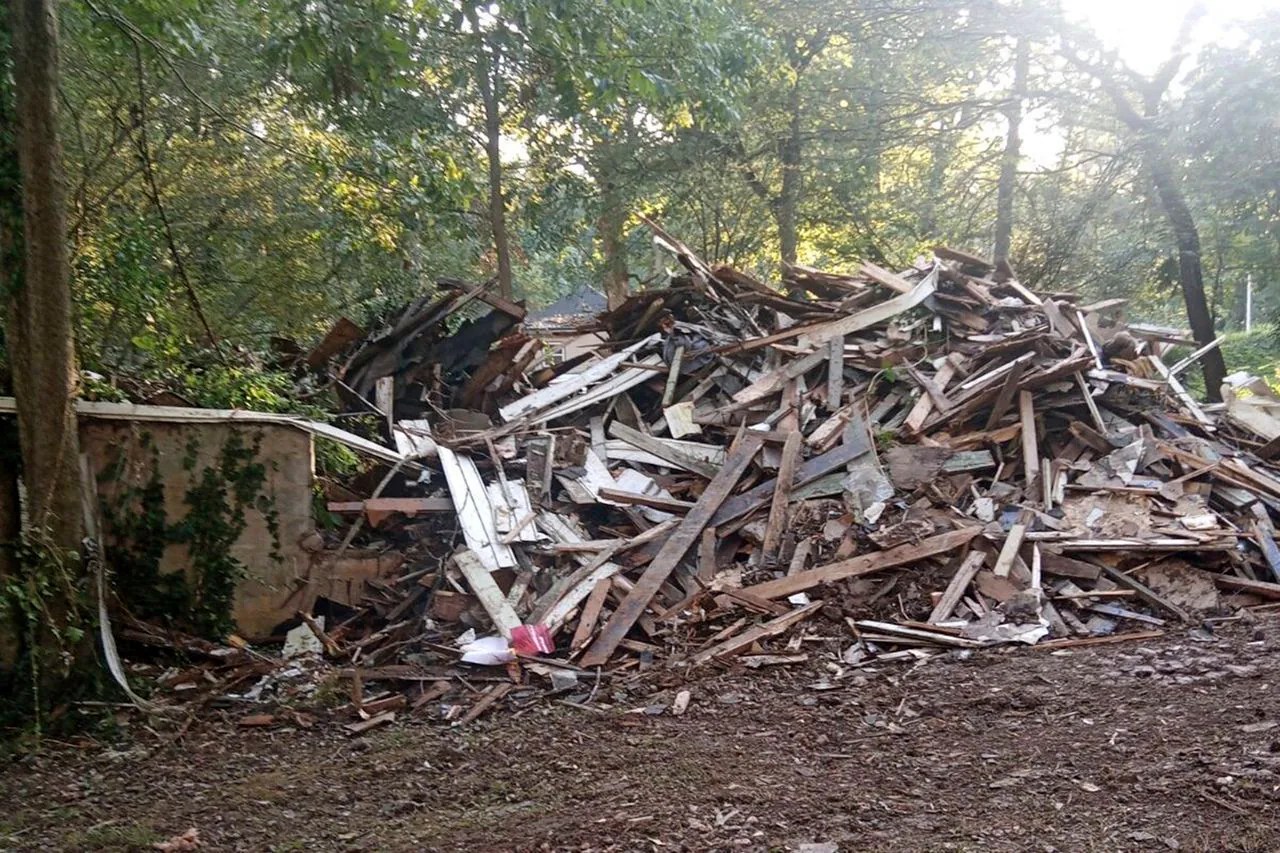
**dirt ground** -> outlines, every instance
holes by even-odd
[[[721,673],[688,683],[693,702],[682,718],[659,712],[679,685],[620,700],[606,711],[588,711],[544,701],[451,730],[409,720],[356,739],[333,722],[305,730],[246,730],[220,720],[203,721],[166,746],[138,725],[125,745],[54,745],[0,768],[0,848],[7,850],[137,850],[194,826],[206,851],[522,850],[1097,851],[1137,850],[1280,851],[1280,623],[1269,621],[1173,634],[1150,641],[1056,652],[1023,649],[937,657],[914,667],[900,664],[843,676],[816,660],[800,667]]]

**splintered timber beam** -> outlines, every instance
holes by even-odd
[[[951,581],[926,621],[935,624],[942,622],[949,618],[954,609],[961,599],[965,590],[981,568],[986,558],[986,553],[976,550],[968,555],[957,570]]]
[[[727,657],[741,653],[757,641],[783,633],[794,625],[806,619],[824,605],[824,601],[814,601],[807,605],[779,616],[774,619],[754,627],[728,640],[694,655],[690,660],[691,666],[698,666],[718,658]]]
[[[839,469],[871,450],[870,440],[858,432],[858,442],[840,445],[822,455],[809,459],[798,466],[793,484],[793,489],[800,489]],[[733,521],[770,503],[777,485],[777,479],[772,479],[758,485],[753,488],[726,501],[713,518],[712,524],[718,526]]]
[[[1024,478],[1028,488],[1033,483],[1040,472],[1040,460],[1037,439],[1033,395],[1028,391],[1020,391],[1019,396],[1019,408],[1022,431],[1021,435],[1023,450]]]
[[[581,665],[587,667],[604,665],[697,538],[743,474],[762,446],[763,441],[759,436],[747,435],[736,450],[731,453],[720,470],[671,536],[664,543],[661,549],[600,632],[599,636],[581,660]]]
[[[737,343],[717,348],[716,352],[727,354],[738,352],[746,352],[802,336],[804,341],[812,345],[824,343],[832,338],[853,333],[887,321],[921,304],[936,291],[939,267],[933,270],[909,292],[879,303],[861,311],[836,320],[811,325],[794,327],[771,335],[750,339]]]
[[[915,562],[962,547],[978,535],[982,529],[975,526],[936,535],[915,543],[904,544],[881,552],[869,554],[795,573],[779,579],[747,587],[742,591],[763,599],[781,598],[811,589],[821,584],[869,574]]]
[[[778,471],[777,484],[772,501],[762,548],[764,556],[768,559],[776,555],[787,516],[787,510],[803,438],[799,430],[789,433],[783,449]]]

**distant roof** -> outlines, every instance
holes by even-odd
[[[532,325],[553,324],[566,319],[590,317],[606,310],[607,301],[604,295],[589,286],[584,285],[574,292],[563,297],[550,305],[529,313],[526,322]]]

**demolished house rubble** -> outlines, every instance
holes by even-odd
[[[314,690],[320,669],[349,686],[352,734],[411,712],[462,724],[496,705],[551,693],[575,705],[599,700],[651,667],[764,666],[816,662],[835,683],[868,665],[1008,644],[1055,648],[1157,636],[1165,628],[1280,599],[1280,555],[1273,522],[1280,514],[1280,403],[1261,382],[1233,376],[1225,405],[1197,404],[1181,379],[1205,349],[1172,365],[1165,360],[1174,345],[1194,345],[1178,331],[1124,324],[1122,299],[1085,304],[1072,294],[1034,294],[1002,267],[948,248],[895,273],[868,262],[850,275],[792,266],[777,289],[731,267],[711,268],[679,241],[650,224],[680,266],[667,287],[639,292],[550,345],[525,333],[523,307],[456,283],[413,304],[379,333],[364,337],[345,320],[305,362],[334,376],[349,411],[379,411],[392,459],[359,486],[331,490],[328,510],[344,520],[342,543],[404,552],[400,577],[368,583],[360,607],[324,614],[301,613],[289,646],[315,649],[282,661],[240,642],[226,648],[136,623],[124,630],[127,641],[177,644],[210,663],[167,673],[162,682],[240,711],[247,726],[296,718],[253,706]]]

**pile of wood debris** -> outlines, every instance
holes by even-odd
[[[777,289],[732,268],[712,268],[655,225],[656,239],[682,266],[668,287],[636,293],[621,307],[551,342],[526,336],[521,307],[460,286],[416,305],[364,342],[342,327],[306,359],[315,368],[348,351],[338,375],[353,407],[376,407],[403,461],[380,472],[377,487],[330,502],[330,511],[350,521],[343,538],[405,551],[402,577],[373,585],[360,610],[305,618],[289,640],[315,657],[281,660],[250,649],[204,648],[217,674],[172,673],[169,680],[225,702],[267,701],[315,688],[317,664],[350,681],[354,733],[408,710],[457,723],[473,719],[500,700],[520,702],[551,690],[567,702],[594,702],[649,667],[757,666],[819,661],[836,681],[870,664],[1011,643],[1049,648],[1149,636],[1172,623],[1199,622],[1280,598],[1280,562],[1271,515],[1280,511],[1280,423],[1265,385],[1233,376],[1227,404],[1198,405],[1179,378],[1208,348],[1168,366],[1170,348],[1191,343],[1176,331],[1123,323],[1123,299],[1082,305],[1072,294],[1033,294],[1005,269],[947,248],[899,273],[868,263],[848,276],[794,266]],[[460,324],[444,322],[467,303],[492,309]],[[278,715],[254,713],[246,722],[271,723]],[[129,638],[148,641],[144,626],[133,626]]]

